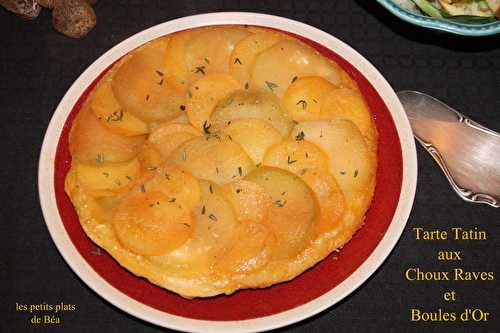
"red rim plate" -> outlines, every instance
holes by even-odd
[[[68,136],[74,119],[95,85],[111,66],[100,74],[87,88],[75,104],[66,120],[58,143],[55,161],[54,182],[57,207],[65,228],[72,242],[80,254],[93,270],[116,289],[139,302],[167,313],[194,319],[221,321],[232,321],[259,318],[275,314],[292,309],[313,300],[331,290],[351,275],[370,255],[385,235],[396,209],[401,191],[403,167],[401,146],[395,124],[387,107],[375,89],[357,69],[342,57],[329,49],[304,37],[295,36],[336,62],[356,81],[374,116],[379,135],[378,156],[377,185],[371,207],[367,213],[365,224],[339,253],[333,253],[324,260],[291,281],[278,284],[268,288],[255,290],[241,290],[230,296],[218,296],[205,299],[188,300],[152,284],[142,278],[137,277],[123,268],[109,255],[103,250],[100,255],[95,255],[96,245],[87,237],[80,224],[75,210],[69,198],[64,191],[64,181],[71,165],[71,158],[68,145]]]

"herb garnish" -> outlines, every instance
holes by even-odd
[[[154,165],[150,165],[147,167],[148,171],[155,171],[157,168],[158,167]]]
[[[149,101],[150,97],[149,93],[147,96],[146,94],[146,101]]]
[[[168,173],[165,173],[165,178],[168,180],[170,180],[170,177]]]
[[[162,86],[164,81],[163,77],[158,83],[158,85]]]
[[[203,216],[205,214],[206,210],[205,204],[202,208],[201,213]]]
[[[298,141],[304,140],[305,135],[303,131],[301,131],[296,135],[295,139]]]
[[[193,71],[195,74],[200,73],[203,75],[205,75],[205,66],[203,65],[201,66],[197,66],[195,70]]]
[[[280,199],[275,201],[272,203],[278,207],[282,207],[286,205],[285,204],[288,202],[285,200]]]
[[[186,223],[182,223],[183,225],[189,228],[192,226]]]
[[[241,65],[242,63],[239,58],[236,58],[234,62],[234,64],[238,64],[237,63]]]
[[[290,156],[288,156],[287,161],[287,162],[289,165],[294,163],[298,161],[296,160],[292,160]]]
[[[209,219],[214,220],[212,221],[217,221],[217,217],[212,213],[208,215]]]
[[[216,174],[219,174],[219,168],[218,167],[214,168],[216,169]]]
[[[210,63],[209,59],[205,57],[204,60],[208,65]]]
[[[243,173],[242,170],[241,166],[238,167],[238,172],[241,177]]]
[[[240,193],[241,191],[241,189],[236,189],[236,193]]]
[[[181,111],[185,111],[186,109],[185,105],[180,105],[180,107],[179,107]]]
[[[108,172],[104,172],[102,173],[105,177],[109,177],[109,173]]]
[[[146,185],[142,184],[140,186],[140,191],[144,193],[145,192],[146,192],[145,186]]]
[[[249,85],[249,84],[250,83],[246,82],[244,87],[246,91],[247,89],[248,91]]]
[[[125,177],[130,181],[133,179],[129,176],[127,175]]]
[[[211,123],[210,125],[206,119],[205,122],[203,124],[203,130],[206,134],[210,134],[210,131],[209,130],[211,126]]]
[[[355,179],[358,175],[358,171],[357,168],[354,172],[354,177]]]
[[[192,98],[192,94],[190,90],[188,90],[187,93],[188,93],[188,97],[191,99]]]
[[[308,153],[306,151],[305,155],[306,159],[309,157]]]
[[[268,88],[272,91],[275,91],[273,90],[279,86],[275,83],[267,81],[265,81],[266,84]]]
[[[164,75],[164,73],[158,70],[156,70],[156,73],[161,77],[165,76]]]
[[[114,121],[121,121],[123,117],[124,113],[121,110],[117,112],[114,112],[108,116],[106,120],[107,122]]]
[[[104,161],[104,155],[100,153],[96,155],[96,162],[99,163],[103,163]]]
[[[302,105],[302,109],[304,110],[306,109],[308,104],[307,101],[303,100],[299,100],[296,104],[297,105],[301,104]]]
[[[211,183],[209,186],[209,190],[212,195],[213,193],[213,188]]]
[[[257,169],[258,168],[263,164],[259,162],[259,163],[256,164]]]
[[[298,78],[298,76],[294,76],[292,79],[291,83],[294,83]]]
[[[346,171],[340,171],[341,176],[342,175],[345,175],[346,173]]]
[[[174,197],[172,198],[168,201],[168,202],[172,203],[176,201],[176,198]]]

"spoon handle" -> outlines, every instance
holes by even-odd
[[[454,190],[464,201],[487,204],[496,208],[500,207],[500,134],[485,127],[473,121],[444,103],[428,95],[414,91],[400,91],[398,95],[410,121],[415,138],[434,159],[440,167]]]

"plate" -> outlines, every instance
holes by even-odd
[[[443,31],[459,35],[476,37],[483,36],[492,35],[500,33],[500,20],[491,23],[481,24],[471,24],[457,23],[441,19],[416,14],[403,9],[391,0],[377,0],[378,2],[393,14],[403,20],[412,24],[426,28]]]
[[[251,332],[267,330],[285,326],[312,316],[342,300],[370,277],[390,254],[405,227],[414,199],[417,175],[416,149],[409,122],[394,91],[380,73],[362,56],[340,40],[311,26],[285,18],[255,13],[227,12],[190,16],[163,23],[134,35],[112,48],[87,68],[68,90],[55,111],[45,135],[39,162],[39,194],[46,225],[57,248],[68,264],[83,281],[99,295],[127,313],[154,324],[178,330],[197,332]],[[236,24],[262,26],[280,30],[297,36],[326,56],[335,60],[356,80],[374,114],[380,137],[378,157],[377,186],[371,208],[368,212],[365,225],[339,253],[333,253],[323,261],[291,281],[263,289],[239,291],[232,295],[190,300],[185,299],[135,276],[124,269],[104,251],[95,253],[96,247],[87,237],[81,227],[72,204],[64,192],[64,180],[72,159],[68,150],[68,134],[73,120],[92,88],[109,67],[127,53],[150,40],[174,32],[197,27],[221,24]]]

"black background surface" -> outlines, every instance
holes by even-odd
[[[0,9],[0,141],[2,145],[0,223],[1,250],[0,271],[0,332],[158,332],[162,329],[131,317],[107,302],[92,291],[71,271],[56,249],[45,226],[38,200],[37,179],[37,163],[44,133],[55,108],[66,91],[80,73],[104,52],[124,39],[144,29],[168,20],[188,15],[218,11],[252,11],[278,15],[301,21],[319,28],[350,44],[376,66],[396,90],[411,89],[427,92],[447,102],[473,119],[495,130],[500,131],[500,36],[484,38],[466,38],[431,32],[399,21],[373,1],[332,0],[328,1],[209,1],[193,0],[107,1],[101,0],[95,7],[98,19],[97,27],[83,40],[72,40],[52,31],[50,11],[44,10],[36,21],[26,22]],[[454,194],[432,159],[418,146],[418,186],[413,210],[404,233],[395,249],[385,263],[364,285],[343,301],[313,318],[282,330],[293,332],[325,332],[334,330],[344,332],[495,332],[500,328],[499,295],[498,282],[408,282],[402,275],[407,267],[418,266],[425,270],[448,270],[460,265],[466,270],[499,272],[498,234],[500,222],[500,211],[486,206],[466,203]],[[492,313],[492,319],[486,323],[409,323],[409,310],[411,306],[432,312],[440,308],[458,313],[465,307],[480,307]],[[490,238],[485,242],[417,242],[412,231],[415,226],[448,229],[455,226],[476,226],[487,231]],[[77,304],[78,312],[63,314],[61,326],[33,328],[29,323],[29,315],[15,311],[15,303],[57,303],[61,302]],[[462,263],[438,263],[434,256],[439,249],[462,250],[464,258]],[[454,289],[459,299],[451,303],[443,302],[442,292]]]

